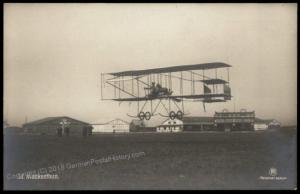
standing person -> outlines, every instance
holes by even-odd
[[[85,125],[83,128],[83,136],[86,137],[87,135],[87,127]]]
[[[61,127],[58,127],[57,130],[57,134],[60,138],[62,135],[62,131]]]
[[[88,135],[91,136],[92,135],[92,131],[93,127],[91,126],[89,126],[88,129]]]
[[[69,127],[67,127],[66,126],[65,131],[66,136],[69,136]]]

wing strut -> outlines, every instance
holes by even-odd
[[[131,96],[136,97],[134,98],[138,97],[130,93],[115,85],[108,82],[105,82],[108,84],[112,86],[116,89],[120,89],[118,90],[121,91],[122,91],[126,93]],[[121,97],[119,96],[119,99]],[[119,93],[120,96],[120,93],[119,91]]]

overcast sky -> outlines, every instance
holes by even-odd
[[[202,103],[187,103],[186,108],[193,115],[212,116],[215,111],[220,111],[226,108],[233,112],[235,102],[236,111],[242,108],[255,112],[259,118],[274,118],[285,124],[296,124],[297,106],[296,92],[297,88],[297,4],[291,4],[104,4],[4,4],[4,118],[12,125],[20,125],[24,123],[26,115],[29,121],[50,116],[69,116],[83,121],[110,120],[119,117],[129,121],[126,113],[136,108],[125,103],[120,105],[116,102],[100,101],[100,73],[129,70],[211,62],[223,62],[231,64],[230,79],[234,100],[224,103],[210,104],[206,106],[207,112],[203,112]]]

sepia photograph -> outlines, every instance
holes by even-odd
[[[3,190],[297,190],[297,3],[75,3],[3,3],[3,155]]]

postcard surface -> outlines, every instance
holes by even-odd
[[[4,159],[3,178],[4,190],[239,190],[244,189],[297,190],[297,3],[269,4],[112,4],[100,3],[96,4],[74,3],[68,4],[4,3],[4,115],[3,119]]]

